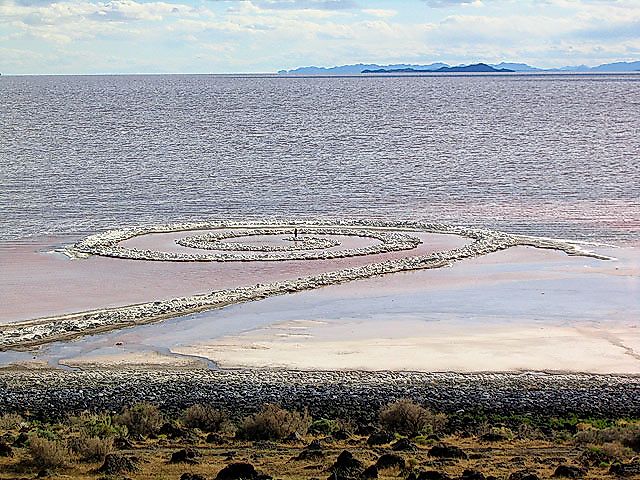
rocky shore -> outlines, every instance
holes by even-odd
[[[26,411],[45,417],[59,417],[82,410],[119,411],[123,406],[145,401],[156,403],[167,411],[178,411],[192,404],[205,402],[226,409],[239,417],[255,411],[266,403],[277,403],[287,408],[308,409],[314,417],[345,418],[365,422],[373,420],[379,407],[399,398],[409,398],[443,412],[479,412],[503,414],[562,415],[574,413],[583,416],[640,416],[640,377],[607,375],[527,373],[483,373],[471,374],[437,373],[338,371],[216,370],[144,371],[114,371],[0,370],[0,413]]]
[[[460,248],[417,256],[390,260],[284,281],[246,286],[179,298],[43,318],[0,326],[0,350],[23,349],[54,341],[71,339],[88,333],[94,333],[158,321],[164,319],[239,303],[257,300],[272,296],[298,292],[387,274],[413,270],[439,268],[464,259],[476,257],[516,246],[529,246],[559,250],[571,255],[581,255],[604,259],[608,258],[583,250],[573,243],[558,240],[514,235],[490,230],[411,222],[360,222],[347,224],[339,223],[341,229],[347,225],[394,231],[386,234],[392,236],[391,242],[410,242],[413,237],[397,233],[398,230],[459,235],[472,239],[472,242]],[[90,237],[73,247],[84,254],[101,254],[117,256],[118,243],[132,237],[149,233],[184,231],[218,227],[265,228],[261,226],[235,222],[231,223],[171,225],[134,228],[112,231]],[[237,252],[249,261],[256,252]],[[142,256],[138,259],[146,259],[144,251],[137,251]]]

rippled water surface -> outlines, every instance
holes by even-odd
[[[339,216],[428,219],[495,227],[510,231],[624,243],[636,241],[640,233],[640,76],[575,75],[372,78],[317,78],[186,76],[122,76],[0,77],[0,238],[9,239],[46,234],[88,233],[115,225],[232,216]]]

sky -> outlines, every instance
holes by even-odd
[[[400,63],[423,64],[442,62],[451,64],[510,61],[524,62],[539,67],[555,67],[584,64],[591,66],[609,62],[640,60],[640,0],[171,0],[161,1],[139,0],[0,0],[0,74],[178,73],[246,73],[269,72],[309,65],[324,66],[358,63]]]

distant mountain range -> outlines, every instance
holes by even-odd
[[[318,67],[314,66],[302,67],[290,70],[280,70],[278,74],[316,75],[320,74],[331,75],[340,75],[359,74],[364,72],[371,73],[390,73],[443,72],[471,72],[475,71],[496,72],[576,72],[595,73],[618,72],[640,72],[640,61],[632,62],[617,62],[590,67],[585,65],[563,67],[551,69],[544,69],[535,67],[522,63],[502,62],[498,64],[487,64],[483,63],[453,66],[439,62],[426,65],[406,64],[381,65],[375,64],[355,64],[330,67]],[[493,70],[474,70],[474,68],[484,68],[479,66],[480,64]]]
[[[441,67],[434,70],[432,69],[428,69],[422,70],[413,68],[391,69],[386,69],[364,70],[360,73],[366,74],[381,73],[430,73],[513,73],[515,70],[503,68],[496,68],[483,63],[478,63],[464,66],[448,67]]]

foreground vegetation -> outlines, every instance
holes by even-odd
[[[249,417],[238,418],[207,405],[193,405],[178,416],[166,415],[151,403],[138,404],[117,413],[84,413],[56,422],[12,414],[0,415],[0,479],[43,477],[101,479],[174,479],[191,480],[214,479],[347,479],[382,478],[425,479],[477,479],[534,480],[538,478],[640,478],[640,420],[627,418],[595,419],[573,417],[495,416],[464,412],[447,415],[433,412],[408,400],[400,400],[381,409],[376,424],[356,424],[347,419],[311,418],[307,412],[288,411],[276,405],[267,405]]]

